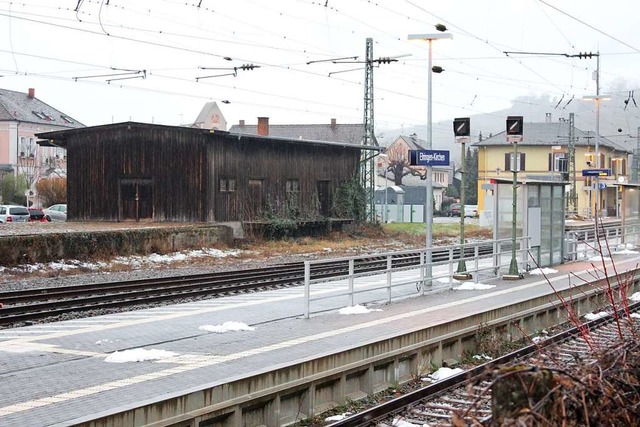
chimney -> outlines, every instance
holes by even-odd
[[[550,113],[545,113],[545,122],[547,123],[551,123],[552,119],[552,114]]]
[[[28,91],[28,97],[31,98],[35,98],[35,89],[33,88],[29,88]]]
[[[336,128],[336,118],[332,118],[331,121],[331,128],[334,129]]]
[[[260,136],[268,136],[269,134],[269,118],[267,117],[258,117],[257,134]]]
[[[245,121],[246,120],[243,119],[239,120],[239,125],[240,127],[244,127],[245,125]]]

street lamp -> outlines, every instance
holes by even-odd
[[[600,123],[600,101],[610,99],[610,97],[600,95],[600,87],[599,83],[600,69],[600,57],[599,52],[595,54],[597,60],[595,77],[596,83],[596,96],[583,96],[584,100],[595,100],[596,124],[595,147],[595,168],[599,170],[602,166],[600,162],[599,147],[600,129],[599,131]],[[600,216],[600,190],[599,175],[596,173],[595,178],[596,183],[595,190],[595,204],[594,227],[594,242],[598,242],[598,219]],[[592,53],[588,55],[591,57]]]
[[[408,40],[428,40],[428,107],[427,130],[426,149],[432,151],[432,72],[440,73],[444,70],[440,67],[433,67],[432,62],[432,45],[434,40],[447,39],[452,39],[452,34],[443,32],[448,29],[442,24],[438,24],[434,27],[442,33],[423,34],[408,34]],[[431,260],[433,209],[433,195],[432,166],[426,166],[426,188],[425,211],[425,223],[426,227],[425,236],[426,251],[425,270],[425,285],[430,285],[432,277],[432,269]]]

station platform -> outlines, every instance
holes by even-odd
[[[282,289],[81,319],[0,330],[0,426],[63,426],[89,424],[93,419],[218,384],[223,384],[290,364],[353,348],[359,345],[499,308],[530,298],[555,299],[554,292],[574,286],[577,277],[589,278],[602,277],[602,264],[581,261],[553,267],[558,271],[547,276],[529,275],[518,281],[496,280],[494,288],[483,290],[447,290],[369,307],[375,310],[365,314],[344,315],[332,310],[306,319],[302,316],[304,287]],[[112,363],[106,360],[113,353],[133,349],[157,350],[173,353],[172,357],[136,362]],[[640,255],[613,255],[616,272],[620,274],[637,268]],[[210,332],[210,327],[231,321],[244,323],[254,329],[220,333]],[[136,425],[163,425],[155,419],[153,424],[137,419]]]

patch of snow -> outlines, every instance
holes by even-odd
[[[462,372],[464,371],[460,368],[453,368],[443,367],[432,373],[425,378],[422,378],[423,381],[439,381]]]
[[[628,249],[622,249],[624,250],[619,250],[614,254],[637,254],[640,252]]]
[[[549,268],[538,268],[531,270],[529,273],[533,275],[552,274],[556,273],[559,271]]]
[[[609,314],[605,312],[600,312],[598,313],[588,313],[583,317],[588,320],[594,320],[608,316],[609,316]]]
[[[479,354],[481,355],[474,355],[471,357],[475,360],[492,360],[492,357],[484,354]]]
[[[532,342],[536,344],[544,341],[549,338],[545,336],[536,336],[532,338]]]
[[[640,313],[632,313],[629,315],[633,318],[640,318]]]
[[[198,328],[204,331],[218,333],[223,333],[231,331],[252,331],[256,329],[242,322],[227,321],[222,324],[218,325],[203,325]]]
[[[453,287],[453,290],[483,290],[490,289],[495,287],[495,285],[489,285],[471,282],[465,282],[461,284],[461,285]]]
[[[344,412],[346,413],[330,416],[326,418],[325,417],[325,422],[339,421],[344,419],[353,414],[350,412]]]
[[[633,301],[640,301],[640,292],[637,292],[628,297],[628,298]]]
[[[350,315],[355,314],[364,314],[369,313],[375,311],[383,311],[380,309],[370,309],[364,306],[358,304],[354,306],[349,306],[342,308],[337,312],[340,314]]]
[[[165,265],[175,262],[180,262],[187,261],[191,259],[200,259],[209,257],[214,258],[223,258],[231,256],[237,256],[243,251],[237,250],[230,250],[224,251],[212,248],[205,248],[197,250],[191,250],[162,255],[156,253],[145,256],[139,256],[117,257],[109,262],[98,261],[94,262],[87,262],[76,260],[67,260],[63,259],[53,262],[45,263],[25,264],[10,268],[4,267],[0,267],[0,272],[13,273],[19,274],[26,273],[33,273],[43,271],[66,271],[82,269],[96,271],[116,266],[128,265],[134,268],[138,268],[146,266],[151,267],[158,264]]]
[[[429,427],[425,424],[415,424],[404,420],[400,417],[395,417],[392,423],[392,427],[422,427],[426,426]]]
[[[143,361],[164,359],[174,357],[178,355],[178,353],[164,350],[130,349],[132,350],[116,351],[105,358],[105,362],[112,363],[142,362]]]
[[[102,339],[95,342],[96,345],[101,345],[105,343],[110,343],[114,342],[108,339]]]
[[[611,258],[602,256],[603,255],[598,255],[588,258],[588,261],[595,262],[611,262]]]

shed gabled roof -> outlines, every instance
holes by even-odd
[[[119,123],[48,132],[38,133],[37,137],[43,139],[37,142],[42,146],[57,146],[66,148],[68,139],[72,138],[78,135],[87,136],[93,134],[97,134],[111,128],[125,128],[123,127],[142,129],[168,129],[176,132],[211,135],[215,134],[223,138],[240,141],[244,140],[267,141],[272,141],[278,143],[331,146],[338,146],[362,150],[380,151],[379,147],[367,147],[357,144],[330,141],[314,140],[307,140],[296,138],[277,137],[272,135],[266,136],[233,133],[225,131],[212,130],[178,126],[173,126],[132,122],[123,122]]]
[[[30,97],[28,93],[13,91],[5,89],[0,89],[0,121],[16,121],[43,124],[49,126],[54,125],[63,127],[74,128],[84,127],[84,125],[68,115],[52,107],[35,97]]]
[[[274,137],[308,140],[337,142],[349,144],[361,144],[364,133],[364,124],[292,124],[280,125],[268,124],[269,136]],[[244,134],[249,135],[258,135],[257,125],[233,125],[229,130],[230,133]]]
[[[520,146],[536,146],[569,145],[569,122],[543,122],[541,123],[523,123],[523,141],[517,144]],[[575,142],[575,146],[595,146],[595,132],[586,132],[574,127]],[[511,145],[506,140],[506,131],[497,134],[478,142],[474,142],[472,145],[480,147],[487,146],[500,146]],[[619,151],[630,153],[628,149],[606,138],[600,136],[598,145]]]

